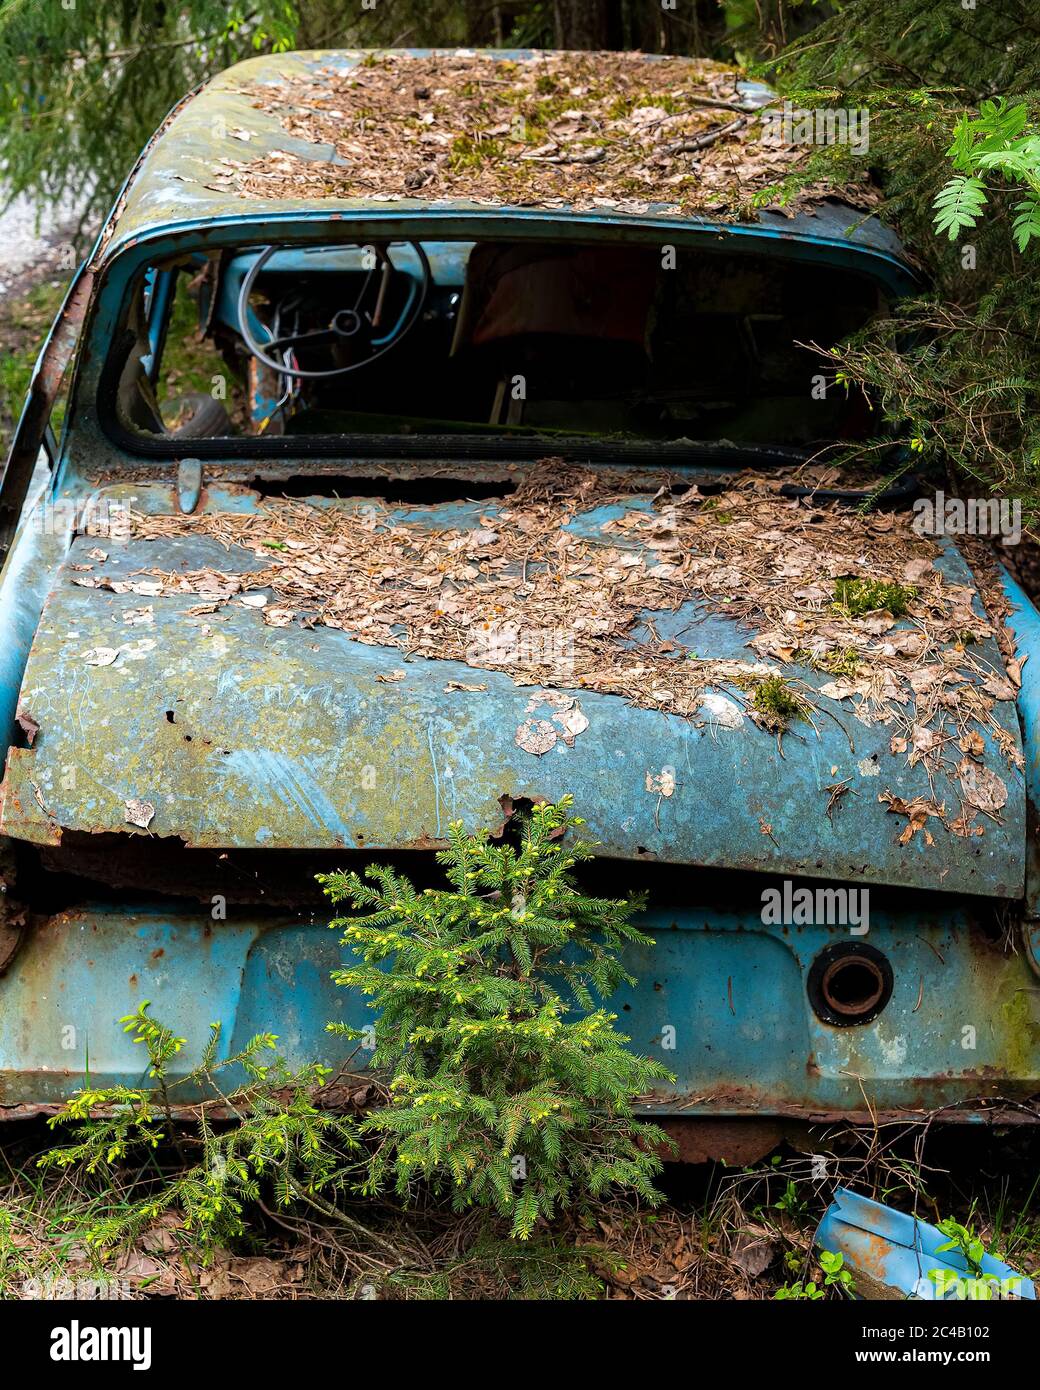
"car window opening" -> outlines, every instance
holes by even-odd
[[[183,450],[183,439],[242,441],[307,454],[309,440],[339,438],[362,450],[375,438],[453,439],[494,458],[496,441],[530,441],[537,453],[556,440],[578,438],[619,447],[711,441],[810,448],[868,437],[869,403],[835,385],[822,353],[885,310],[880,289],[859,273],[761,255],[691,252],[668,256],[660,248],[608,244],[393,241],[303,247],[279,245],[191,257],[149,270],[136,287],[117,348],[123,360],[111,374],[117,426],[129,440]]]

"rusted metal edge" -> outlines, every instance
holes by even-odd
[[[1040,1104],[980,1096],[933,1109],[903,1109],[867,1110],[813,1109],[783,1103],[769,1109],[736,1108],[731,1106],[720,1109],[684,1110],[660,1104],[635,1106],[637,1117],[651,1121],[709,1123],[721,1120],[743,1124],[792,1121],[813,1125],[848,1124],[852,1126],[873,1128],[893,1124],[984,1124],[992,1126],[1026,1126],[1040,1123]]]
[[[82,267],[72,283],[40,353],[0,482],[0,563],[5,557],[16,531],[49,419],[66,370],[73,357],[94,285],[94,274]]]
[[[682,1126],[711,1128],[723,1122],[734,1130],[738,1127],[787,1130],[790,1121],[812,1126],[840,1124],[869,1129],[898,1123],[923,1125],[983,1123],[995,1127],[1040,1124],[1040,1109],[1003,1102],[988,1108],[972,1101],[932,1111],[904,1110],[809,1110],[787,1107],[780,1113],[764,1112],[707,1112],[697,1115],[637,1108],[637,1119],[660,1124],[667,1130]],[[0,1121],[54,1116],[66,1108],[63,1102],[43,1102],[8,1105],[0,1103]],[[173,1118],[186,1122],[199,1117],[199,1105],[174,1103],[169,1110]],[[237,1118],[239,1113],[228,1107],[206,1105],[206,1117],[221,1120]],[[328,1104],[322,1108],[334,1110],[357,1109],[352,1104]],[[112,1107],[98,1107],[91,1111],[91,1117],[110,1114]]]

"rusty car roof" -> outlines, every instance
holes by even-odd
[[[223,71],[177,105],[145,148],[99,241],[95,264],[143,235],[218,220],[253,220],[317,209],[339,217],[380,207],[400,213],[494,208],[593,214],[599,220],[639,218],[715,223],[743,220],[822,240],[840,236],[902,258],[897,237],[868,213],[877,196],[866,176],[840,186],[823,178],[796,188],[781,211],[779,187],[805,161],[805,147],[774,148],[761,139],[761,109],[772,93],[735,70],[706,60],[642,55],[455,50],[314,50],[256,57]],[[506,99],[514,103],[513,126],[503,120]]]

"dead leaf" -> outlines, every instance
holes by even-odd
[[[916,557],[906,562],[903,571],[903,583],[919,586],[927,576],[935,572],[932,560],[928,558]]]
[[[942,745],[945,740],[944,735],[939,731],[923,724],[914,724],[911,729],[911,741],[912,745],[908,761],[910,766],[914,766],[922,760],[928,761],[930,755],[941,749]]]
[[[125,611],[122,616],[122,623],[129,626],[150,625],[154,620],[154,608],[150,606],[136,608],[132,608]]]
[[[557,731],[549,721],[538,719],[528,719],[517,728],[514,743],[523,750],[539,757],[549,751],[557,742]]]
[[[908,824],[899,836],[899,844],[906,845],[921,830],[925,841],[928,846],[934,845],[934,838],[926,826],[927,818],[932,817],[937,818],[945,825],[945,806],[937,806],[935,802],[919,797],[907,802],[887,790],[879,794],[878,799],[890,812],[908,817]]]
[[[142,828],[147,829],[155,814],[155,806],[150,802],[139,799],[130,799],[125,802],[125,819],[126,823]]]
[[[890,650],[894,654],[912,657],[922,654],[928,645],[928,639],[925,633],[911,629],[907,629],[890,633],[886,638],[884,645],[886,651]]]
[[[820,694],[835,700],[843,700],[857,694],[862,696],[866,694],[870,687],[870,682],[866,680],[858,680],[847,677],[843,677],[837,680],[823,684],[819,689]]]
[[[1007,786],[999,776],[991,770],[965,757],[957,766],[957,772],[965,801],[969,804],[985,814],[995,817],[997,812],[1006,805],[1008,798]]]
[[[962,737],[958,744],[961,751],[977,759],[981,759],[984,753],[985,743],[980,733],[976,730],[970,730]]]
[[[155,1253],[171,1253],[179,1247],[175,1231],[182,1228],[182,1223],[179,1217],[172,1213],[167,1212],[161,1214],[155,1223],[142,1232],[137,1241],[143,1249]]]
[[[83,654],[83,659],[87,664],[98,667],[112,665],[120,655],[120,648],[98,647],[89,650]]]
[[[751,1231],[740,1231],[735,1237],[731,1246],[729,1256],[730,1260],[750,1278],[758,1278],[772,1264],[780,1248],[778,1241]]]
[[[948,823],[948,829],[954,834],[964,838],[984,835],[984,828],[974,824],[974,817],[977,813],[974,808],[969,807],[959,816]]]
[[[164,1272],[164,1266],[149,1255],[144,1255],[135,1250],[131,1250],[117,1258],[113,1268],[115,1274],[131,1283],[137,1283],[144,1280],[150,1281]]]
[[[645,787],[647,791],[659,796],[667,798],[672,796],[676,788],[674,773],[668,769],[664,769],[659,775],[648,771],[645,778]]]
[[[1013,685],[1008,681],[993,673],[984,681],[982,687],[984,691],[998,701],[1014,701],[1016,697],[1016,691]]]
[[[278,628],[288,627],[295,618],[295,611],[291,609],[271,606],[264,609],[263,614],[263,620],[267,625]]]
[[[575,738],[589,727],[589,720],[576,704],[572,708],[558,712],[552,716],[554,721],[561,726],[563,740],[566,746],[573,747]]]

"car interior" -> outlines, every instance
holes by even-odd
[[[870,426],[868,402],[835,383],[826,350],[886,310],[883,292],[866,275],[759,253],[527,239],[520,241],[398,241],[310,246],[271,245],[184,256],[149,269],[131,295],[110,381],[117,423],[132,439],[320,437],[508,435],[626,441],[728,440],[806,446],[863,438]]]

